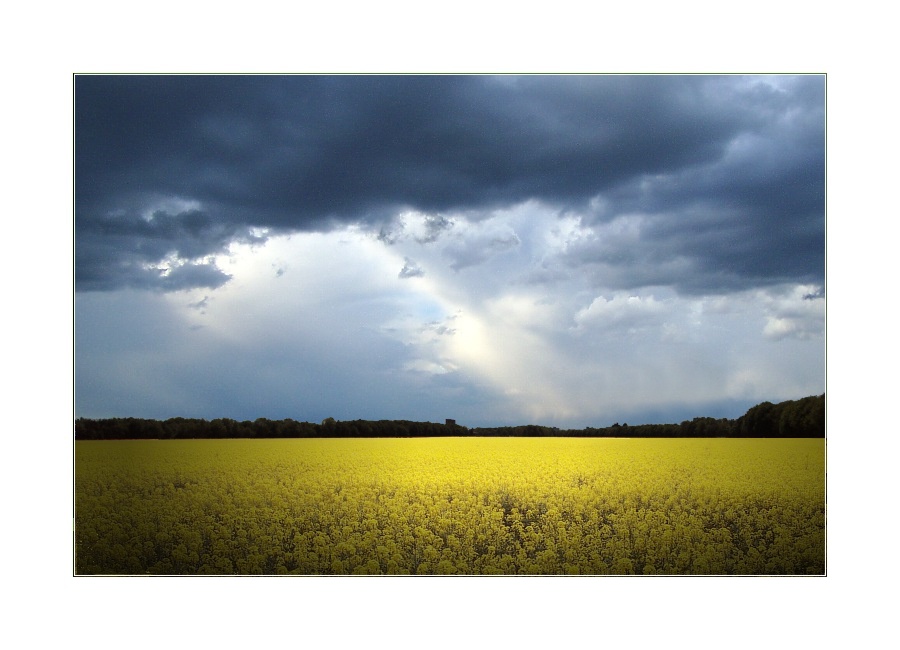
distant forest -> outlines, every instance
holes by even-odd
[[[739,437],[760,438],[823,438],[825,434],[825,394],[777,403],[764,402],[753,407],[738,419],[699,417],[676,424],[654,424],[632,425],[616,423],[604,428],[566,429],[535,425],[482,428],[468,428],[449,420],[445,423],[417,422],[401,420],[355,421],[337,421],[329,417],[320,424],[292,420],[272,420],[261,418],[251,421],[240,421],[224,418],[209,420],[176,417],[162,421],[136,418],[76,419],[74,428],[76,440],[151,439],[296,438],[387,438],[461,436],[486,437],[636,437],[661,438]]]

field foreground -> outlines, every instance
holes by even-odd
[[[816,574],[825,574],[825,441],[821,439],[680,439],[432,438],[428,439],[363,439],[79,441],[75,443],[75,574]]]

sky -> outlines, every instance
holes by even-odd
[[[825,393],[825,76],[821,75],[534,75],[75,76],[75,417],[228,418],[456,421],[467,426],[534,424],[565,427],[674,422],[701,416],[739,418],[751,405]]]

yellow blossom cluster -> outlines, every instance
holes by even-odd
[[[76,441],[75,570],[77,574],[618,574],[825,574],[825,441],[820,439],[689,439],[431,438],[423,439],[363,439]]]

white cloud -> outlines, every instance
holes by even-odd
[[[455,369],[450,363],[445,365],[426,359],[415,359],[404,364],[404,369],[408,371],[417,372],[435,375],[447,374]]]
[[[648,329],[658,327],[664,322],[665,312],[664,306],[651,295],[645,297],[618,293],[611,298],[600,296],[594,299],[589,306],[581,310],[575,315],[576,329],[583,330],[587,328],[599,329],[608,332],[619,332],[632,335]]]
[[[821,288],[810,285],[797,285],[777,292],[761,292],[766,312],[766,324],[763,331],[767,338],[778,341],[788,338],[804,340],[823,337],[825,322],[825,300],[821,293]]]
[[[707,403],[799,397],[823,392],[824,356],[816,339],[824,324],[824,300],[812,297],[817,288],[805,285],[727,295],[686,297],[664,288],[629,291],[600,288],[578,268],[542,281],[535,272],[586,236],[578,218],[563,218],[538,205],[528,204],[475,221],[460,215],[433,240],[405,230],[390,242],[358,228],[271,238],[263,245],[232,245],[229,255],[214,260],[233,279],[223,287],[163,295],[144,303],[166,327],[146,330],[144,347],[106,361],[97,360],[105,341],[80,331],[79,345],[92,360],[81,364],[78,396],[86,401],[92,377],[109,377],[105,389],[127,400],[129,394],[151,396],[150,402],[179,411],[166,415],[284,417],[317,421],[329,416],[347,419],[440,419],[455,416],[470,425],[531,422],[577,427],[640,420],[642,413],[696,405],[695,415],[705,415]],[[139,311],[112,293],[100,299],[90,294],[77,296],[88,324],[104,317],[110,326],[134,327]],[[462,259],[477,259],[478,266],[454,268]],[[146,336],[157,331],[154,345]]]

